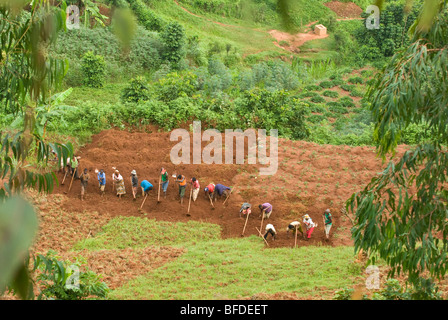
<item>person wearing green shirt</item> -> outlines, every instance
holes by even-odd
[[[332,217],[329,209],[326,209],[323,215],[324,219],[324,223],[325,229],[326,238],[329,239],[330,230],[332,225]]]
[[[77,170],[79,165],[79,161],[78,160],[82,158],[78,156],[79,157],[73,157],[70,164],[71,168],[71,175],[75,174],[75,178],[78,179],[78,170]]]
[[[166,194],[169,182],[169,179],[167,171],[162,166],[161,171],[161,175],[162,189],[164,194],[164,198],[166,198]]]

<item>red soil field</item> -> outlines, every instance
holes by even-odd
[[[176,222],[185,222],[191,219],[221,225],[223,238],[240,237],[246,220],[239,217],[239,209],[244,201],[252,204],[253,211],[249,218],[244,236],[257,235],[261,222],[258,205],[267,201],[273,205],[273,212],[270,218],[264,221],[264,227],[268,222],[274,225],[278,233],[278,238],[275,242],[268,236],[269,247],[294,246],[294,239],[292,235],[287,236],[286,229],[289,223],[295,220],[302,221],[303,214],[309,214],[317,226],[309,242],[298,237],[298,246],[322,244],[335,246],[352,244],[350,237],[350,222],[340,212],[345,202],[353,193],[361,190],[382,168],[382,162],[376,156],[374,147],[357,147],[322,145],[300,141],[294,141],[279,139],[279,165],[277,173],[271,176],[260,176],[258,170],[261,165],[213,164],[187,164],[173,165],[170,160],[170,150],[177,142],[170,142],[170,133],[157,131],[156,127],[151,127],[149,133],[108,130],[93,136],[92,142],[79,150],[77,155],[81,156],[80,169],[88,168],[91,176],[85,201],[80,201],[80,180],[74,180],[71,191],[67,194],[68,200],[60,202],[62,209],[80,216],[85,212],[98,212],[99,216],[107,220],[115,216],[137,216]],[[201,188],[197,201],[191,203],[190,218],[186,215],[188,207],[189,186],[182,206],[178,198],[178,188],[171,175],[175,173],[185,175],[189,181],[194,176],[199,180]],[[215,209],[211,208],[210,201],[204,196],[203,188],[210,183],[219,183],[236,188],[224,206],[222,198],[215,203]],[[143,207],[143,212],[139,211],[142,200],[142,196],[132,201],[132,192],[130,182],[130,173],[134,168],[137,172],[140,181],[149,180],[154,186]],[[157,203],[158,178],[159,171],[163,165],[171,176],[166,200],[161,194],[161,203]],[[117,167],[124,179],[127,194],[120,199],[112,191],[112,167]],[[325,241],[322,217],[323,211],[329,207],[334,220],[330,241]],[[105,196],[101,198],[94,169],[105,169],[107,181]],[[67,178],[66,182],[55,189],[54,194],[65,194],[68,190],[71,178]],[[397,156],[405,150],[405,146],[399,146]],[[59,181],[63,180],[63,173],[58,173]]]

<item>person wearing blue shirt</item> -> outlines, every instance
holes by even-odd
[[[143,180],[141,183],[142,192],[142,196],[147,196],[149,192],[149,191],[153,189],[153,185],[148,181],[147,180]]]
[[[214,192],[214,196],[215,202],[219,195],[219,199],[220,198],[224,195],[226,198],[230,192],[231,189],[228,187],[221,184],[217,184],[216,183]]]
[[[97,178],[99,183],[99,187],[102,193],[101,195],[103,196],[105,193],[106,177],[105,173],[103,169],[102,168],[98,174],[97,173]]]

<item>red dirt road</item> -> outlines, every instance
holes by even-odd
[[[87,198],[83,203],[80,199],[80,181],[75,179],[68,201],[61,203],[62,208],[69,212],[90,212],[97,211],[100,215],[109,217],[120,216],[145,216],[138,210],[142,201],[141,197],[133,202],[129,177],[132,170],[136,170],[140,181],[147,179],[156,187],[150,193],[143,209],[147,217],[168,221],[187,221],[191,219],[218,224],[222,227],[222,238],[240,237],[245,220],[239,217],[239,209],[244,201],[252,204],[253,212],[249,220],[244,236],[257,235],[256,227],[260,228],[258,204],[269,202],[274,206],[272,216],[263,224],[272,223],[279,233],[278,240],[274,242],[268,237],[270,247],[294,246],[294,237],[288,238],[286,232],[287,225],[294,220],[302,221],[302,216],[307,212],[318,225],[313,234],[311,241],[305,241],[299,238],[298,245],[316,244],[325,240],[322,222],[322,213],[326,208],[330,208],[334,218],[334,223],[330,245],[340,245],[351,244],[349,231],[350,225],[340,212],[344,202],[354,192],[361,190],[382,167],[381,162],[375,155],[373,147],[322,146],[312,143],[279,139],[279,168],[274,176],[259,176],[258,171],[259,165],[249,165],[225,164],[173,165],[170,160],[170,150],[177,142],[170,142],[170,133],[159,132],[153,127],[151,133],[130,132],[114,130],[104,131],[93,137],[92,143],[81,149],[78,153],[82,158],[80,162],[80,169],[89,168],[91,179],[87,191]],[[178,188],[171,177],[166,200],[161,195],[161,203],[157,204],[158,172],[162,166],[166,167],[170,176],[175,173],[185,175],[189,181],[193,176],[199,180],[201,188],[197,201],[191,204],[191,217],[186,216],[190,191],[188,186],[183,205],[177,200]],[[222,206],[223,198],[215,203],[216,209],[212,210],[209,200],[204,197],[203,188],[211,182],[236,187],[226,204]],[[111,177],[113,172],[112,167],[117,167],[124,179],[127,193],[121,200],[112,191]],[[95,172],[96,168],[105,170],[107,179],[106,194],[102,199],[99,192]],[[69,187],[69,181],[55,189],[55,193],[65,194]],[[398,155],[403,151],[404,147],[399,147]],[[63,176],[61,172],[58,178],[62,181]]]

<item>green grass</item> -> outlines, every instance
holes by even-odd
[[[221,236],[221,231],[219,226],[215,224],[203,223],[194,221],[190,221],[186,223],[174,223],[159,221],[152,219],[133,217],[119,217],[111,220],[107,225],[103,227],[102,231],[93,238],[87,239],[75,245],[74,249],[78,250],[87,249],[91,250],[106,249],[142,248],[152,245],[158,245],[162,246],[167,245],[175,246],[195,243],[199,241],[219,240]]]
[[[319,295],[326,290],[331,298],[330,291],[351,285],[356,277],[360,275],[360,267],[353,263],[353,248],[349,247],[330,248],[326,247],[303,247],[295,250],[290,248],[272,249],[265,249],[261,240],[254,236],[242,239],[231,239],[209,242],[201,242],[192,247],[188,247],[188,251],[176,260],[143,276],[137,278],[111,293],[111,299],[174,299],[178,300],[191,299],[237,299],[251,296],[258,293],[294,292],[299,296],[308,297],[312,295]]]
[[[349,286],[361,275],[361,267],[353,262],[353,247],[329,247],[323,246],[311,247],[266,249],[262,240],[254,236],[238,239],[221,239],[219,225],[192,221],[185,223],[174,223],[136,217],[121,217],[112,219],[94,238],[84,240],[75,245],[75,249],[99,250],[104,249],[140,248],[152,245],[160,245],[182,247],[188,249],[182,256],[146,274],[133,279],[123,286],[112,291],[110,295],[111,299],[238,299],[260,293],[293,292],[299,296],[331,298],[334,290]]]
[[[103,105],[108,104],[114,104],[120,101],[121,93],[123,88],[127,86],[127,83],[106,83],[104,87],[99,89],[95,88],[91,88],[83,86],[81,87],[73,87],[73,91],[67,98],[64,103],[68,105],[76,106],[86,102],[96,102]]]

